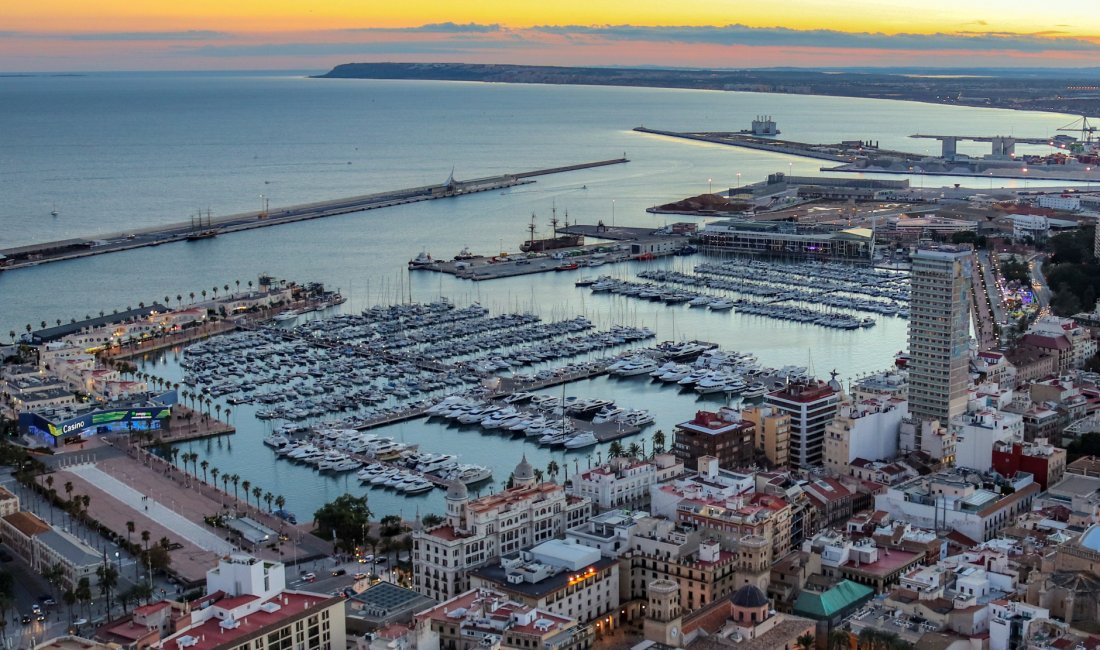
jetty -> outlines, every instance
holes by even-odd
[[[224,234],[425,201],[460,197],[464,195],[502,189],[532,183],[536,177],[627,163],[628,158],[618,158],[504,174],[467,180],[455,180],[452,176],[442,183],[270,209],[265,205],[263,210],[207,218],[200,238],[196,236],[193,220],[121,232],[0,249],[0,270],[13,270],[37,265],[177,242],[186,242],[194,246],[210,245],[208,241]]]

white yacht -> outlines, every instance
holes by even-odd
[[[564,447],[571,449],[575,449],[587,447],[597,444],[599,441],[593,432],[589,431],[584,431],[568,439],[564,442]]]

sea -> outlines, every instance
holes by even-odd
[[[1050,136],[1074,116],[880,100],[716,91],[418,81],[312,79],[301,71],[273,73],[140,73],[0,77],[0,198],[0,248],[186,221],[197,213],[227,214],[355,195],[443,182],[452,174],[459,180],[626,156],[627,164],[539,177],[536,183],[505,190],[411,204],[0,273],[0,339],[48,324],[175,298],[258,278],[261,273],[296,281],[319,281],[349,297],[345,312],[403,300],[431,301],[445,295],[459,305],[479,302],[494,312],[529,311],[551,320],[585,314],[601,329],[616,323],[652,327],[661,340],[699,339],[755,354],[768,366],[798,365],[844,382],[889,366],[906,343],[906,320],[882,316],[867,330],[843,331],[731,313],[713,313],[590,294],[573,286],[574,274],[554,273],[474,283],[434,273],[408,273],[405,262],[422,251],[449,258],[465,247],[484,254],[517,250],[533,214],[543,233],[553,212],[574,222],[649,227],[692,218],[648,214],[647,207],[762,180],[772,172],[819,176],[820,161],[640,134],[634,126],[673,130],[737,131],[759,115],[772,115],[785,138],[810,142],[871,141],[888,148],[935,154],[936,141],[909,139],[913,133]],[[301,520],[340,493],[367,494],[374,513],[410,516],[442,511],[442,492],[411,498],[359,486],[353,475],[334,479],[277,459],[260,441],[271,425],[254,417],[254,407],[233,407],[234,435],[185,445],[215,466],[283,497]],[[554,460],[576,472],[606,457],[607,444],[576,453],[553,452],[525,441],[420,420],[380,429],[378,433],[494,468],[494,478],[477,491],[497,490],[524,453],[537,469]],[[656,411],[657,424],[623,443],[639,442],[722,402],[649,384],[647,379],[597,379],[566,386],[568,395],[613,398],[622,406]],[[178,349],[141,360],[146,370],[176,381],[181,377]],[[985,179],[914,177],[914,186],[987,183]],[[689,271],[700,257],[659,259],[649,265]],[[648,266],[608,265],[599,272],[627,278]],[[994,179],[991,187],[1018,187],[1021,181]],[[983,154],[982,145],[959,145],[962,153]]]

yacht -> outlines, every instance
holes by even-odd
[[[624,377],[636,376],[649,373],[658,368],[656,361],[649,359],[639,360],[620,367],[615,374]]]
[[[422,251],[413,259],[408,262],[408,267],[410,270],[427,268],[435,264],[435,262],[430,255],[425,252],[427,251]]]
[[[764,384],[760,382],[755,382],[749,385],[742,393],[742,397],[745,399],[755,399],[763,397],[768,392]]]
[[[457,480],[467,485],[473,484],[484,480],[490,478],[492,474],[491,470],[485,467],[474,465],[464,465],[455,469],[447,478]]]
[[[711,301],[708,305],[708,308],[713,311],[724,311],[732,309],[734,306],[734,302],[727,300],[720,299]]]
[[[263,442],[264,444],[277,449],[282,448],[290,442],[289,438],[277,433],[264,437]]]
[[[601,424],[613,421],[618,417],[627,412],[623,408],[606,407],[594,416],[592,420],[592,424]]]
[[[575,449],[587,447],[597,444],[599,441],[593,432],[589,431],[584,431],[569,438],[564,442],[564,446],[569,449]]]
[[[707,296],[699,296],[690,300],[686,303],[692,308],[700,307],[704,307],[708,306],[713,299]]]
[[[653,423],[655,419],[650,412],[643,410],[632,411],[620,417],[619,422],[628,427],[636,427],[640,428]]]
[[[420,494],[431,491],[435,486],[430,482],[419,477],[418,479],[406,484],[404,488],[405,494],[413,495]]]

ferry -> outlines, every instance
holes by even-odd
[[[567,271],[579,269],[579,265],[577,263],[569,262],[558,265],[555,269],[555,271]]]

